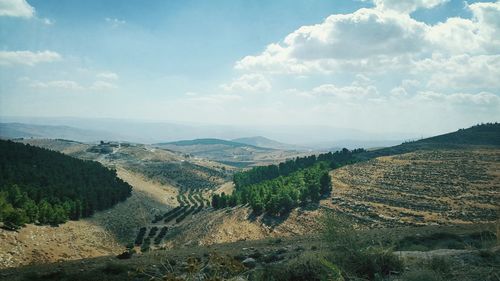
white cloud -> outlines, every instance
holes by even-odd
[[[476,94],[464,93],[458,93],[448,94],[448,95],[431,91],[425,92],[420,92],[414,99],[418,101],[434,102],[438,102],[442,103],[455,105],[476,106],[491,106],[498,107],[500,104],[500,97],[492,93],[486,92],[481,92]]]
[[[53,81],[43,82],[39,82],[39,81],[31,83],[30,87],[34,88],[39,89],[52,89],[73,90],[81,90],[85,89],[81,85],[74,81],[68,80],[55,80]]]
[[[48,18],[41,18],[43,19],[39,19],[41,20],[43,24],[48,25],[53,25],[54,23],[54,21]]]
[[[42,81],[32,80],[27,77],[23,77],[17,80],[22,84],[26,84],[30,87],[39,90],[45,90],[58,91],[62,90],[69,91],[93,91],[98,92],[111,91],[117,89],[118,87],[117,85],[108,81],[94,81],[90,86],[79,84],[81,83],[71,80],[62,80]]]
[[[315,25],[303,26],[276,42],[270,44],[259,54],[246,56],[235,63],[234,68],[243,76],[249,73],[273,81],[273,89],[265,98],[265,104],[278,105],[277,101],[286,102],[285,106],[276,107],[281,114],[261,111],[266,120],[287,120],[283,122],[307,122],[315,124],[330,124],[331,120],[338,126],[362,128],[381,128],[387,124],[387,128],[414,129],[425,131],[421,128],[439,127],[456,128],[457,124],[473,124],[479,122],[500,120],[500,2],[465,4],[464,8],[471,12],[471,18],[453,17],[436,24],[428,24],[412,17],[412,12],[419,9],[430,9],[446,2],[439,0],[374,0],[376,6],[370,9],[364,8],[348,14],[336,14]],[[259,111],[258,106],[247,105],[246,112]],[[255,104],[262,104],[262,96],[259,97]],[[245,104],[252,104],[250,100],[245,100]],[[230,88],[231,83],[223,86]]]
[[[108,80],[118,80],[119,78],[118,74],[117,74],[113,72],[101,72],[96,75],[97,78]]]
[[[33,66],[39,63],[48,62],[52,62],[57,61],[61,59],[61,55],[56,52],[50,51],[41,51],[37,52],[25,51],[0,51],[0,65],[24,65]]]
[[[323,23],[301,27],[284,38],[282,42],[269,44],[260,55],[245,57],[235,63],[235,69],[254,72],[303,74],[318,73],[330,73],[338,71],[367,72],[374,72],[394,70],[410,70],[412,63],[425,59],[432,59],[432,54],[436,53],[448,56],[467,54],[473,55],[496,54],[500,53],[500,1],[495,3],[476,3],[466,6],[473,14],[472,19],[460,18],[449,18],[445,22],[432,25],[417,21],[409,15],[390,9],[382,9],[378,7],[371,9],[361,9],[349,14],[337,14],[329,16]],[[416,7],[430,8],[444,1],[381,1],[380,5],[392,5],[410,3]]]
[[[105,21],[111,25],[111,27],[115,28],[120,26],[126,24],[126,22],[125,20],[121,20],[116,18],[111,18],[107,17],[106,16]]]
[[[317,95],[331,97],[338,99],[351,101],[354,100],[362,100],[366,101],[367,99],[374,98],[378,97],[378,90],[373,86],[361,87],[363,86],[354,86],[354,85],[342,87],[338,87],[332,84],[324,84],[319,86],[312,89],[312,94]]]
[[[35,13],[35,9],[25,0],[0,0],[0,16],[19,17],[27,18],[31,18],[33,17]]]
[[[476,3],[468,5],[467,8],[472,12],[473,16],[471,19],[461,18],[456,17],[448,18],[445,22],[436,24],[430,28],[426,36],[428,41],[438,50],[442,50],[451,54],[461,54],[465,53],[472,54],[490,54],[498,53],[500,49],[500,1],[495,3]]]
[[[91,90],[98,91],[108,91],[117,89],[118,87],[116,84],[105,81],[95,81],[90,87]]]
[[[500,89],[500,54],[496,55],[483,55],[473,56],[464,54],[450,57],[439,55],[434,56],[415,63],[415,67],[413,71],[420,77],[425,78],[428,88],[441,90],[448,89],[456,90],[467,89]]]
[[[270,91],[272,87],[270,82],[264,75],[260,74],[245,74],[228,84],[222,84],[220,87],[224,90],[230,92],[266,92]]]
[[[219,105],[226,105],[230,103],[237,102],[242,100],[242,97],[238,95],[234,94],[213,94],[209,95],[187,95],[190,97],[184,100],[189,106],[198,105],[206,105],[208,104],[221,106]]]
[[[420,8],[429,9],[445,3],[450,0],[373,0],[373,1],[377,8],[384,10],[393,10],[399,12],[406,13],[410,13]]]
[[[338,14],[329,16],[324,22],[316,25],[302,27],[285,37],[283,43],[270,44],[262,54],[255,56],[247,56],[236,63],[235,68],[243,70],[261,70],[273,72],[298,73],[319,71],[335,68],[342,69],[346,66],[352,66],[359,65],[360,67],[379,64],[404,59],[405,55],[421,52],[425,49],[425,36],[429,27],[425,24],[417,21],[406,15],[391,11],[386,11],[374,9],[361,9],[351,14]]]

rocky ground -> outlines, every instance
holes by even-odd
[[[252,280],[260,269],[283,265],[291,271],[290,265],[302,266],[309,260],[328,256],[332,246],[316,234],[296,237],[274,238],[218,244],[207,246],[192,246],[166,250],[156,250],[145,253],[137,253],[125,259],[111,256],[73,261],[0,270],[0,280],[202,280]],[[500,250],[495,244],[496,240],[482,241],[478,248],[442,249],[430,249],[423,251],[398,251],[394,253],[404,262],[405,267],[403,272],[394,272],[383,280],[414,280],[405,278],[414,272],[430,272],[434,274],[446,274],[448,280],[494,280],[499,267],[497,262],[500,258]],[[433,237],[432,235],[445,233],[459,237],[471,237],[479,230],[494,231],[494,225],[480,225],[411,227],[365,231],[359,233],[364,240],[376,241],[383,244],[396,244],[407,237]],[[458,247],[469,247],[459,243]]]

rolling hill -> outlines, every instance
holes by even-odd
[[[96,211],[107,209],[124,200],[130,196],[132,187],[120,179],[116,177],[116,171],[107,169],[98,162],[81,160],[53,151],[20,143],[0,140],[0,153],[2,157],[0,161],[0,200],[1,204],[0,217],[6,227],[15,228],[22,226],[26,223],[35,223],[56,225],[70,219],[77,220],[82,217],[89,217]]]
[[[303,152],[290,151],[277,149],[267,148],[238,142],[212,138],[204,139],[184,140],[165,143],[160,143],[153,145],[159,148],[180,152],[184,154],[200,158],[204,158],[237,167],[243,167],[255,165],[262,165],[275,163],[304,154]]]
[[[234,139],[231,141],[235,142],[261,147],[273,149],[290,150],[301,150],[305,149],[298,146],[283,143],[261,136],[256,136],[254,137],[247,137]]]
[[[244,147],[261,148],[263,147],[258,147],[255,145],[243,143],[241,142],[224,140],[220,139],[210,138],[203,138],[205,139],[184,140],[165,143],[160,143],[157,145],[166,145],[185,146],[206,145],[217,145],[233,147]]]
[[[371,159],[376,157],[400,154],[421,150],[446,149],[457,149],[466,148],[470,146],[483,146],[496,147],[500,146],[500,123],[489,123],[473,126],[466,129],[462,129],[449,133],[432,137],[404,143],[399,145],[368,151],[360,155],[358,159],[362,161],[363,160]]]
[[[111,139],[114,140],[123,139],[124,137],[117,134],[113,134],[105,131],[86,129],[82,129],[69,126],[56,126],[42,125],[19,123],[0,123],[0,138],[7,139],[30,138],[60,139],[68,139],[86,142],[93,142],[101,140],[107,140]]]
[[[195,189],[183,190],[177,186],[170,192],[153,195],[155,203],[142,209],[144,213],[142,224],[134,218],[134,222],[117,223],[115,218],[131,216],[130,210],[139,206],[146,197],[132,197],[111,210],[109,215],[98,213],[97,217],[106,216],[104,225],[112,225],[115,230],[126,229],[127,242],[140,238],[142,245],[136,246],[134,250],[147,252],[151,249],[169,249],[165,256],[183,252],[195,257],[196,246],[201,245],[199,256],[210,255],[210,249],[222,247],[237,247],[229,244],[209,245],[229,242],[244,243],[256,249],[267,258],[262,258],[262,265],[275,264],[266,257],[272,245],[317,234],[321,227],[321,210],[330,210],[347,217],[360,229],[381,228],[385,237],[399,231],[402,236],[421,237],[425,228],[433,228],[438,234],[445,229],[442,225],[452,224],[469,225],[472,231],[478,222],[488,226],[497,219],[496,204],[500,198],[498,187],[500,183],[499,148],[495,138],[498,134],[498,126],[493,123],[431,138],[373,151],[358,151],[356,162],[330,171],[333,188],[331,195],[322,197],[317,204],[312,203],[292,209],[287,215],[279,216],[252,213],[251,206],[240,205],[215,210],[207,206],[199,196],[208,196],[206,192],[200,193]],[[86,149],[75,152],[83,144],[59,141],[54,146],[84,158],[91,157],[109,165],[117,165],[119,174],[129,182],[137,182],[138,186],[154,186],[148,192],[166,187],[159,184],[163,177],[169,182],[171,175],[163,172],[164,168],[155,164],[178,160],[208,167],[212,164],[219,171],[224,171],[217,163],[186,155],[163,146],[131,145],[114,147],[112,152],[106,154],[91,152]],[[177,144],[176,149],[199,149],[204,152],[207,148],[242,149],[250,146],[238,146],[211,140],[196,141]],[[154,185],[135,180],[130,171],[137,163],[145,164],[143,172],[137,168],[135,176],[154,172],[149,176],[157,181]],[[145,253],[139,257],[130,259],[130,264],[142,263],[146,267],[152,263],[144,258],[150,254]],[[278,247],[278,251],[292,255],[300,255],[301,251],[292,248]],[[204,170],[189,166],[180,166],[203,176]],[[219,189],[229,193],[233,188],[226,181]],[[172,205],[180,204],[175,209],[159,202],[167,197]],[[260,242],[271,237],[280,242]],[[164,252],[154,250],[151,256]],[[313,249],[311,244],[303,244],[308,249]],[[207,173],[207,179],[215,176]],[[317,237],[305,239],[317,241]],[[261,262],[261,258],[255,255],[255,259]],[[206,190],[214,191],[217,186]],[[128,205],[132,199],[135,205]],[[180,271],[184,265],[177,265]]]

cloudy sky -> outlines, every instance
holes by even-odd
[[[236,125],[325,125],[342,128],[354,128],[369,131],[429,134],[448,131],[486,121],[500,121],[500,1],[422,0],[272,0],[213,0],[158,1],[84,0],[0,0],[0,116],[44,116],[105,117],[149,120],[178,121]]]

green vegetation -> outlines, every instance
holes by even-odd
[[[9,141],[0,141],[0,202],[0,221],[3,221],[6,228],[15,229],[27,223],[35,223],[56,225],[69,219],[76,220],[82,217],[89,217],[96,211],[107,209],[130,196],[132,187],[120,179],[116,177],[116,171],[107,169],[99,163],[92,161],[85,161],[70,157],[57,152]]]
[[[239,204],[250,204],[254,212],[258,214],[265,212],[272,215],[284,215],[300,204],[306,204],[310,202],[318,202],[322,196],[326,195],[332,191],[331,179],[328,173],[331,169],[339,167],[353,162],[353,155],[365,151],[361,149],[351,151],[344,149],[331,154],[331,152],[317,156],[313,155],[283,162],[278,165],[272,165],[260,167],[256,167],[244,172],[236,173],[233,178],[235,185],[235,190],[231,196],[224,193],[220,195],[216,194],[212,196],[212,206],[215,208],[223,208],[229,206],[235,206]]]
[[[317,255],[307,255],[298,257],[284,264],[280,264],[268,266],[253,273],[251,280],[281,281],[296,280],[303,280],[316,281],[327,280],[338,281],[343,280],[337,267],[329,263],[323,258]]]
[[[410,250],[426,251],[438,249],[458,249],[475,248],[479,249],[486,246],[494,244],[497,238],[494,232],[488,231],[483,231],[479,232],[475,232],[464,235],[459,235],[447,232],[439,232],[428,235],[420,236],[406,236],[397,243],[397,250]]]
[[[353,277],[371,280],[378,280],[390,275],[400,273],[403,269],[403,262],[393,253],[391,248],[384,247],[375,241],[367,242],[360,238],[353,227],[352,222],[332,212],[326,212],[323,221],[323,234],[325,239],[331,246],[331,250],[327,255],[329,262],[339,266],[344,277],[349,280]]]
[[[219,139],[210,138],[206,138],[204,139],[184,140],[166,143],[160,143],[157,145],[163,145],[167,144],[170,145],[183,146],[202,145],[222,145],[234,147],[243,147],[247,146],[252,147],[256,147],[256,146],[238,142]],[[267,149],[265,148],[257,147],[260,149]]]

